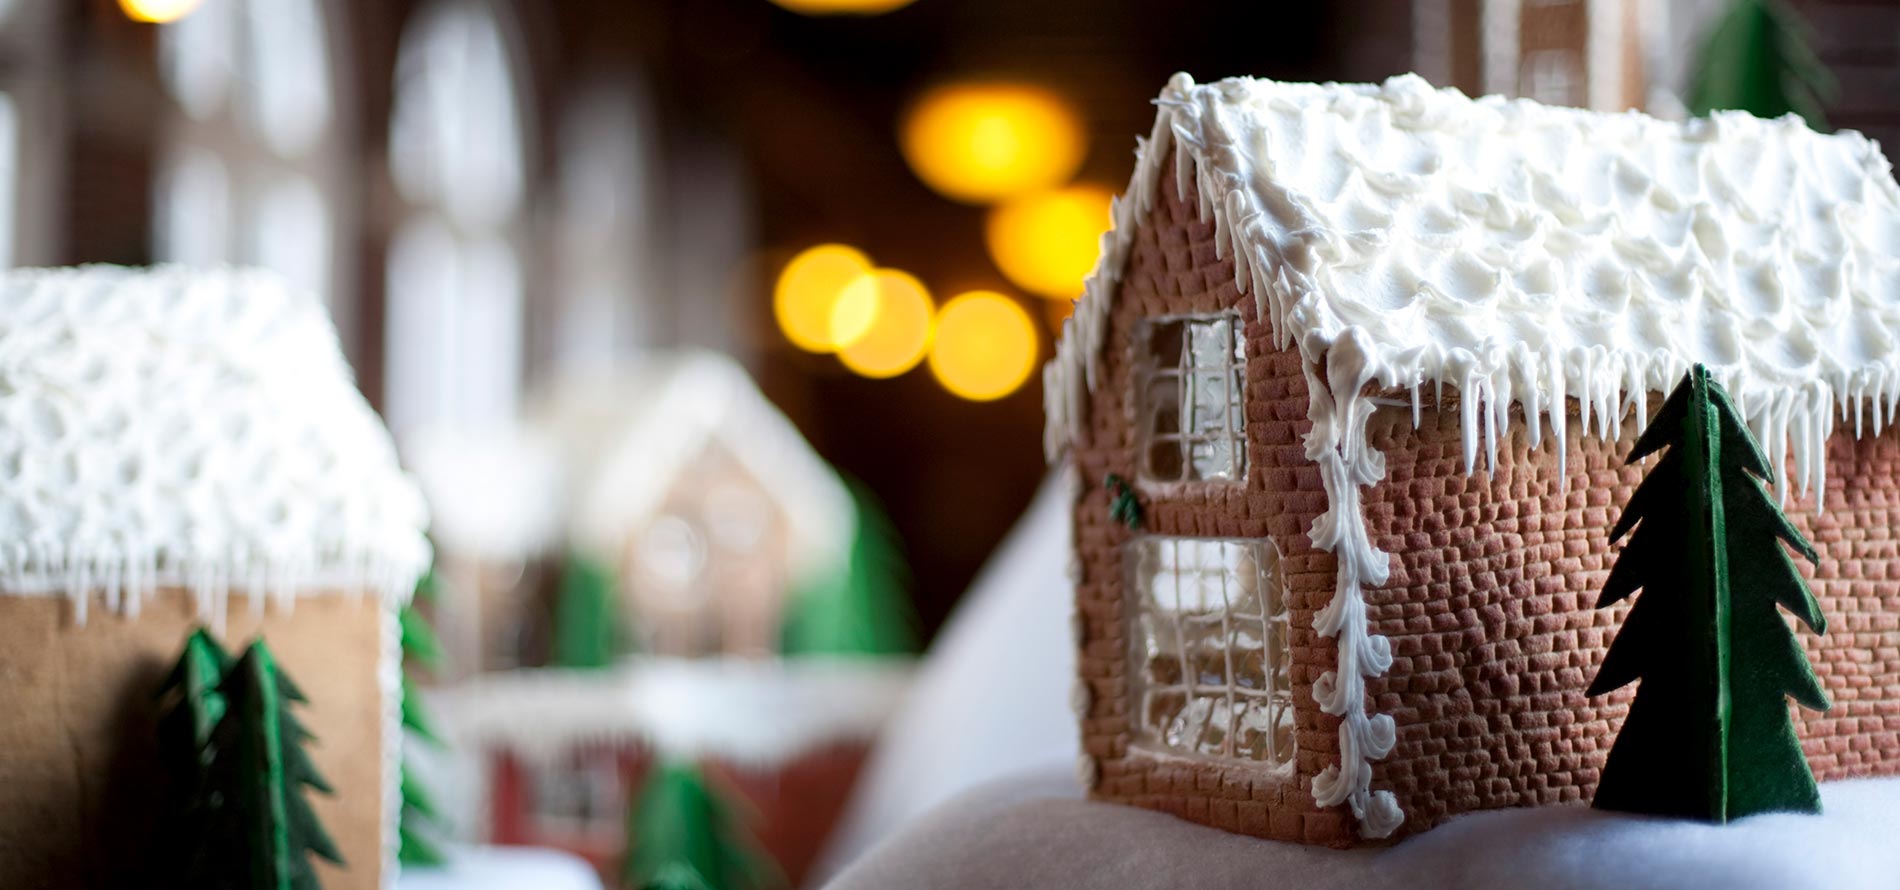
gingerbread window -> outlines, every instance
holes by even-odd
[[[628,795],[617,754],[611,749],[591,747],[574,751],[570,757],[534,769],[530,772],[532,793],[530,817],[539,836],[584,845],[617,842],[624,830],[624,814]]]
[[[1223,539],[1147,536],[1128,542],[1124,552],[1133,615],[1130,660],[1136,738],[1148,746],[1175,753],[1221,757],[1277,765],[1291,763],[1293,714],[1289,668],[1288,616],[1277,549],[1269,540]]]
[[[1140,477],[1148,482],[1243,481],[1247,469],[1243,389],[1245,373],[1241,322],[1235,314],[1156,319],[1141,326],[1137,401],[1141,431]]]

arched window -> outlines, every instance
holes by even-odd
[[[650,112],[630,75],[594,77],[564,108],[557,134],[559,168],[556,207],[555,317],[545,327],[552,339],[543,354],[566,366],[609,366],[631,348],[660,340],[650,298],[653,277],[649,252],[651,134],[647,125]]]
[[[427,425],[482,426],[512,417],[520,391],[524,342],[524,263],[522,249],[526,163],[520,97],[508,43],[491,7],[480,0],[438,0],[423,7],[405,29],[399,49],[390,135],[390,166],[402,210],[389,247],[387,272],[386,415],[399,436]]]
[[[337,248],[340,210],[333,199],[343,178],[332,45],[333,25],[321,0],[204,0],[196,10],[160,31],[160,62],[164,82],[177,107],[167,147],[158,160],[154,199],[153,246],[157,259],[199,265],[234,262],[271,267],[329,301],[347,345],[352,343],[351,302],[342,291]]]

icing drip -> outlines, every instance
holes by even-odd
[[[1348,804],[1365,837],[1388,837],[1403,821],[1404,816],[1391,791],[1370,791],[1371,761],[1388,755],[1394,744],[1397,730],[1391,716],[1367,714],[1365,679],[1383,674],[1393,661],[1387,638],[1368,633],[1363,588],[1383,585],[1389,576],[1389,557],[1369,541],[1361,507],[1361,487],[1377,483],[1384,475],[1384,455],[1365,445],[1365,425],[1375,407],[1359,390],[1370,378],[1359,334],[1351,331],[1328,351],[1324,379],[1311,361],[1304,364],[1308,385],[1312,426],[1305,443],[1305,455],[1319,467],[1329,507],[1315,520],[1309,534],[1315,547],[1335,554],[1337,566],[1334,598],[1314,617],[1317,634],[1337,639],[1337,667],[1316,679],[1312,694],[1323,712],[1343,718],[1340,730],[1341,764],[1328,767],[1313,779],[1312,793],[1319,806]]]
[[[1339,558],[1341,577],[1321,630],[1339,638],[1340,665],[1314,693],[1323,709],[1341,715],[1341,764],[1315,780],[1316,799],[1350,804],[1364,834],[1382,837],[1402,818],[1392,797],[1369,792],[1369,762],[1391,748],[1391,720],[1366,716],[1362,678],[1381,674],[1390,655],[1365,630],[1363,590],[1384,582],[1386,557],[1367,542],[1358,490],[1383,472],[1362,434],[1372,402],[1347,384],[1410,391],[1416,424],[1422,386],[1456,385],[1466,472],[1494,469],[1516,404],[1532,447],[1554,449],[1561,481],[1567,482],[1567,416],[1574,399],[1583,433],[1615,441],[1626,418],[1646,416],[1649,391],[1667,392],[1692,363],[1704,363],[1728,391],[1776,467],[1780,497],[1814,491],[1816,510],[1825,507],[1825,447],[1837,418],[1878,435],[1900,405],[1900,192],[1879,147],[1856,132],[1817,135],[1791,116],[1769,122],[1734,112],[1685,123],[1546,107],[1525,100],[1471,99],[1406,75],[1380,85],[1292,84],[1236,79],[1202,86],[1176,74],[1157,101],[1159,112],[1096,266],[1046,373],[1045,449],[1053,461],[1087,429],[1086,397],[1097,381],[1103,337],[1137,221],[1150,211],[1164,177],[1215,226],[1217,253],[1233,258],[1236,288],[1251,297],[1276,349],[1298,348],[1308,370],[1315,430],[1307,446],[1325,481],[1329,507],[1312,538]]]

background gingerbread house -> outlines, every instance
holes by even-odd
[[[397,611],[428,562],[423,500],[398,467],[389,434],[353,385],[323,305],[260,270],[90,267],[19,271],[0,276],[0,449],[6,456],[0,476],[0,642],[0,882],[9,886],[112,887],[172,879],[158,828],[177,817],[160,805],[167,774],[160,757],[158,692],[193,627],[206,624],[234,651],[256,638],[266,641],[309,700],[301,718],[317,730],[307,754],[334,791],[310,799],[346,865],[316,867],[327,888],[378,888],[394,876],[401,743]]]
[[[1174,78],[1098,266],[1046,376],[1050,457],[1070,456],[1084,485],[1074,503],[1083,776],[1093,794],[1264,837],[1337,845],[1419,831],[1463,810],[1585,801],[1591,793],[1628,695],[1584,696],[1619,617],[1591,607],[1612,560],[1608,529],[1641,470],[1620,460],[1654,393],[1667,391],[1692,362],[1707,363],[1726,384],[1777,468],[1797,522],[1823,553],[1812,584],[1833,622],[1826,637],[1803,637],[1836,707],[1798,718],[1811,766],[1822,779],[1900,772],[1900,595],[1879,580],[1893,575],[1900,361],[1893,233],[1900,230],[1900,191],[1879,148],[1855,132],[1822,137],[1792,117],[1770,122],[1731,112],[1684,124],[1464,96],[1408,76],[1371,87]]]

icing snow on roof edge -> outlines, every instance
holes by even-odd
[[[252,269],[189,270],[175,265],[143,269],[98,265],[75,268],[13,270],[0,275],[0,592],[68,595],[81,622],[95,592],[111,607],[133,615],[153,589],[173,585],[193,592],[201,615],[218,622],[232,588],[284,601],[306,592],[359,589],[401,601],[429,562],[425,508],[413,483],[400,469],[387,430],[356,388],[324,306],[313,296],[294,291],[278,276]]]
[[[1577,398],[1586,428],[1614,438],[1627,411],[1644,409],[1648,391],[1667,392],[1693,362],[1705,363],[1728,389],[1778,467],[1792,449],[1801,490],[1823,488],[1822,446],[1837,418],[1879,430],[1900,403],[1900,194],[1880,146],[1856,132],[1817,134],[1793,116],[1767,121],[1736,111],[1684,122],[1554,107],[1492,96],[1474,100],[1406,74],[1378,85],[1296,84],[1238,78],[1200,86],[1177,74],[1158,99],[1159,114],[1084,295],[1045,376],[1048,411],[1045,446],[1053,458],[1084,423],[1084,393],[1094,385],[1106,318],[1133,234],[1168,178],[1214,220],[1221,255],[1234,257],[1237,288],[1252,295],[1276,342],[1317,361],[1341,339],[1354,338],[1367,380],[1415,393],[1426,382],[1450,383],[1464,393],[1466,468],[1492,463],[1513,402],[1523,406],[1533,447],[1541,443],[1551,408]],[[1566,427],[1548,423],[1561,460]],[[1171,148],[1177,163],[1160,169]]]

